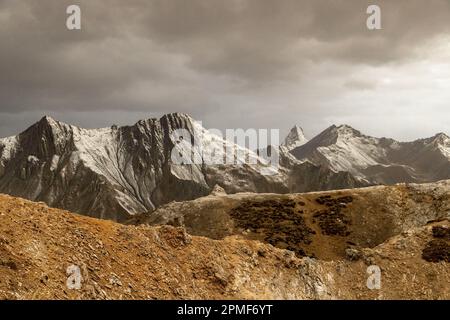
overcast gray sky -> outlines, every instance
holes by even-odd
[[[46,114],[63,121],[86,127],[132,124],[138,120],[177,111],[189,113],[209,128],[279,128],[284,133],[295,124],[302,126],[309,138],[332,124],[348,124],[367,134],[406,140],[430,136],[438,132],[450,133],[450,0],[396,0],[384,1],[344,0],[112,0],[0,0],[0,136],[16,134]],[[66,7],[71,4],[79,4],[82,11],[82,31],[66,30]],[[382,11],[382,30],[369,31],[366,26],[368,4],[379,4]]]

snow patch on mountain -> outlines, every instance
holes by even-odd
[[[79,154],[79,158],[84,164],[86,166],[98,173],[103,175],[113,180],[118,171],[118,166],[116,154],[117,148],[117,142],[115,134],[111,128],[91,129],[82,129],[77,127],[73,127],[73,137],[76,150]]]
[[[29,155],[27,159],[28,161],[29,162],[35,165],[39,163],[39,158],[37,158],[37,157],[33,155]]]
[[[193,130],[194,140],[196,144],[194,148],[194,159],[201,159],[202,164],[211,165],[221,165],[242,166],[247,165],[260,174],[269,175],[276,174],[276,167],[278,163],[271,167],[270,157],[266,158],[258,155],[255,151],[223,138],[218,133],[207,130],[197,121],[193,120]],[[186,150],[186,146],[184,146],[183,150]]]
[[[58,166],[60,158],[60,156],[55,154],[52,158],[50,167],[50,171],[52,171],[52,172],[56,170]]]
[[[381,158],[383,158],[386,154],[385,150],[378,147],[379,143],[379,139],[362,135],[359,132],[348,126],[344,125],[338,127],[335,129],[337,137],[335,144],[318,147],[317,151],[321,153],[328,161],[331,168],[335,171],[347,171],[357,175],[359,169],[366,168],[370,166],[379,164]]]
[[[18,145],[17,136],[10,136],[12,137],[8,137],[0,139],[0,162],[3,161],[9,160],[16,149],[17,143]]]
[[[446,157],[450,160],[450,137],[449,137],[443,133],[442,133],[438,135],[437,136],[437,146],[440,152]]]

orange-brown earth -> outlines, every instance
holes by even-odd
[[[219,208],[209,200],[223,202],[231,210],[224,211],[217,239],[187,234],[186,230],[195,231],[191,226],[187,228],[167,226],[127,225],[82,216],[18,198],[0,195],[0,299],[9,299],[242,299],[450,299],[448,218],[428,219],[446,211],[448,193],[439,186],[427,186],[413,192],[405,186],[397,186],[378,195],[380,203],[391,201],[382,198],[383,194],[396,200],[405,210],[388,220],[389,211],[378,217],[367,218],[365,223],[359,220],[356,208],[362,208],[364,194],[372,192],[368,189],[299,195],[215,195],[208,199],[199,200],[211,208]],[[82,279],[80,290],[67,287],[67,268],[72,265],[79,266]],[[377,265],[381,270],[381,289],[368,289],[367,284],[369,265]],[[426,218],[413,217],[411,201],[420,201],[423,214]],[[199,214],[205,213],[200,204],[186,205]],[[375,204],[371,202],[364,207],[372,215],[376,214]],[[345,204],[339,212],[331,212],[335,205]],[[283,246],[296,245],[286,251]],[[207,223],[199,227],[206,231]],[[292,239],[286,239],[292,232]],[[388,228],[383,234],[382,228]]]

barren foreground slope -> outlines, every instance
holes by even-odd
[[[413,228],[390,238],[374,248],[361,248],[352,259],[323,260],[306,257],[300,258],[291,251],[280,249],[258,241],[243,239],[238,234],[219,240],[187,235],[184,229],[167,226],[128,226],[81,216],[65,211],[49,208],[45,205],[0,194],[0,299],[172,299],[186,298],[213,299],[217,298],[258,299],[339,299],[382,298],[449,299],[450,272],[448,263],[449,233],[449,224],[447,220],[437,221],[418,228]],[[381,269],[381,289],[367,289],[367,265],[378,265]],[[83,280],[79,290],[69,289],[66,284],[68,278],[67,268],[72,265],[79,266]]]

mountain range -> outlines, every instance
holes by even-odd
[[[85,129],[45,117],[18,135],[0,139],[0,192],[36,201],[42,201],[51,206],[95,217],[123,221],[138,213],[151,211],[169,202],[194,199],[209,194],[217,184],[228,193],[248,192],[267,193],[291,193],[361,187],[376,184],[391,184],[399,182],[429,182],[450,178],[450,138],[443,133],[430,138],[409,142],[398,142],[392,139],[368,137],[348,126],[330,127],[309,141],[305,137],[301,128],[295,126],[281,144],[279,150],[280,167],[276,174],[268,175],[263,172],[266,168],[258,150],[252,151],[211,133],[187,114],[173,113],[155,119],[142,120],[131,126]],[[178,141],[172,134],[176,129],[184,129],[206,150],[229,147],[246,152],[237,155],[236,164],[211,164],[200,157],[200,161],[192,164],[175,164],[171,157],[173,149],[182,155],[190,145],[189,141]],[[243,157],[252,157],[256,160],[255,164],[248,164]]]
[[[317,165],[324,166],[336,172],[342,171],[349,172],[355,177],[370,184],[391,184],[401,182],[427,182],[448,179],[450,178],[450,139],[445,133],[440,133],[430,138],[422,139],[410,142],[399,142],[393,139],[372,137],[364,135],[359,131],[345,125],[337,126],[333,125],[308,142],[290,150],[297,159],[308,160]]]

